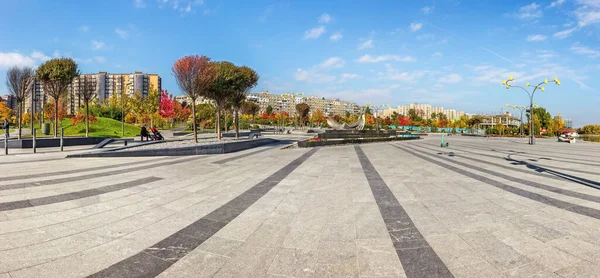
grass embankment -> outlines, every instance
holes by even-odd
[[[134,137],[140,133],[140,127],[130,124],[125,123],[124,130],[124,136],[122,136],[122,122],[109,118],[97,118],[97,123],[94,124],[90,123],[89,128],[89,137],[104,137],[108,138],[125,137]],[[64,129],[64,136],[85,136],[85,122],[81,122],[76,125],[71,126],[71,119],[62,119],[62,126]],[[53,137],[53,125],[50,123],[50,135],[42,135],[41,129],[39,125],[35,125],[37,137]],[[61,124],[59,122],[59,128],[58,132],[60,133]],[[30,129],[28,126],[22,129]],[[29,134],[25,137],[32,137]]]

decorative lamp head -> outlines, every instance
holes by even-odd
[[[503,80],[502,83],[502,85],[507,85],[506,82],[507,84],[507,80]]]
[[[559,82],[558,78],[554,78],[554,80],[555,84],[560,85],[560,80]]]
[[[527,84],[526,82],[526,87],[529,87],[530,85],[529,81]]]
[[[512,76],[510,76],[509,79],[509,81],[514,81],[514,77]]]
[[[545,91],[545,88],[543,87],[541,87],[541,91]]]
[[[544,79],[544,84],[547,84],[548,83],[548,79]]]
[[[506,85],[506,89],[510,89],[510,85]]]

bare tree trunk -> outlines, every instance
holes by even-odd
[[[193,121],[192,126],[194,137],[194,143],[197,143],[197,134],[196,121],[195,104],[195,100],[196,99],[192,100],[192,115]]]
[[[55,139],[57,137],[58,127],[58,122],[59,114],[58,116],[59,107],[58,109],[59,100],[57,97],[55,100],[55,112],[54,119],[55,117],[54,130],[54,135]]]
[[[221,127],[220,117],[221,115],[220,110],[221,109],[217,108],[216,123],[217,136],[219,141],[221,140]]]
[[[235,116],[234,114],[235,128],[236,138],[239,138],[239,119],[238,110],[239,109],[235,108]]]
[[[89,135],[89,104],[88,106],[89,102],[87,101],[85,101],[86,109],[86,120],[85,118],[86,132],[85,137],[88,137]]]

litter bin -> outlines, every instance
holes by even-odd
[[[45,135],[49,135],[50,133],[50,124],[48,123],[44,123],[42,126],[42,134]]]

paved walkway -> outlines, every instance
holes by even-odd
[[[447,137],[450,147],[441,149],[439,136],[430,136],[424,140],[313,149],[281,149],[275,145],[224,155],[157,158],[82,158],[64,159],[61,153],[32,154],[1,157],[2,175],[0,179],[0,277],[342,277],[594,277],[600,273],[600,176],[600,144],[567,144],[541,139],[534,147],[519,139]]]

